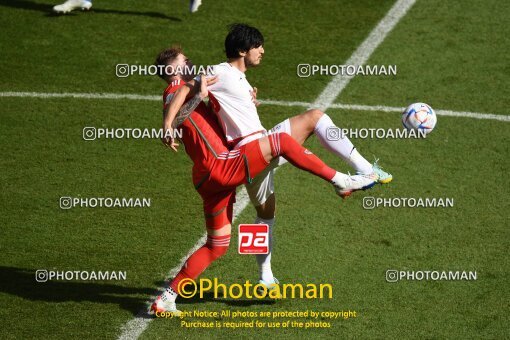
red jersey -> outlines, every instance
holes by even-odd
[[[182,135],[181,139],[184,145],[186,152],[193,161],[193,182],[196,185],[211,172],[212,165],[219,155],[229,151],[225,137],[215,115],[208,110],[205,104],[201,102],[184,122],[176,128],[182,130]],[[185,85],[185,81],[177,80],[168,85],[163,94],[164,109],[169,104],[170,100],[169,95],[174,93],[181,87]]]

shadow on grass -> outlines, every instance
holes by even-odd
[[[37,3],[32,1],[26,0],[4,0],[0,2],[0,6],[21,9],[33,10],[42,12],[46,13],[46,16],[53,17],[62,16],[60,14],[53,12],[53,6],[58,4],[63,3],[63,0],[55,0],[55,4],[47,4]],[[109,9],[104,9],[98,8],[93,7],[90,12],[102,14],[117,14],[121,15],[144,16],[169,20],[178,22],[183,21],[179,18],[170,16],[160,13],[147,11],[143,12],[135,11],[128,11]],[[77,15],[72,12],[64,15]]]
[[[137,288],[125,287],[102,281],[56,281],[36,282],[36,270],[29,269],[0,266],[0,292],[20,297],[31,301],[62,302],[89,302],[120,305],[119,307],[132,313],[138,317],[153,318],[146,314],[148,298],[160,293],[151,288]],[[254,305],[269,305],[274,304],[275,300],[265,299],[223,299],[220,290],[219,298],[215,298],[213,292],[205,292],[201,298],[198,294],[190,299],[179,298],[178,305],[195,305],[203,303],[212,302],[223,304],[234,307],[244,307]],[[163,286],[163,282],[157,282],[158,286]]]
[[[135,313],[144,308],[146,305],[147,296],[151,295],[155,292],[153,288],[135,288],[125,287],[102,281],[58,281],[36,282],[35,275],[36,270],[30,269],[16,268],[0,266],[0,292],[17,296],[32,301],[63,302],[73,301],[76,302],[90,302],[110,304],[116,304],[123,309]]]

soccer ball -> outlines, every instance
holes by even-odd
[[[404,127],[408,130],[413,130],[422,131],[426,134],[430,133],[434,128],[436,124],[437,120],[436,114],[432,108],[428,105],[424,103],[414,103],[407,107],[402,114],[402,122]]]

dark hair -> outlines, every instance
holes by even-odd
[[[228,26],[229,32],[225,40],[225,49],[227,58],[236,58],[240,57],[239,52],[247,52],[253,48],[257,48],[263,45],[264,41],[263,35],[261,33],[258,29],[245,24],[236,23],[238,24],[232,24]]]
[[[159,53],[155,60],[154,65],[159,66],[166,66],[173,62],[177,57],[179,54],[183,54],[182,48],[179,46],[173,46],[168,48],[167,48]],[[168,76],[169,76],[165,71],[163,67],[159,67],[158,70],[158,76],[164,80],[167,81]]]

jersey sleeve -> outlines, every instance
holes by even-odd
[[[221,64],[219,65],[214,65],[212,68],[212,73],[208,73],[205,77],[210,77],[217,76],[218,78],[217,82],[215,84],[208,86],[209,91],[223,91],[224,89],[225,84],[223,80],[224,76],[224,72],[225,68]]]
[[[176,80],[171,83],[165,90],[163,94],[163,104],[165,108],[170,102],[174,96],[176,91],[187,83],[181,80]]]

